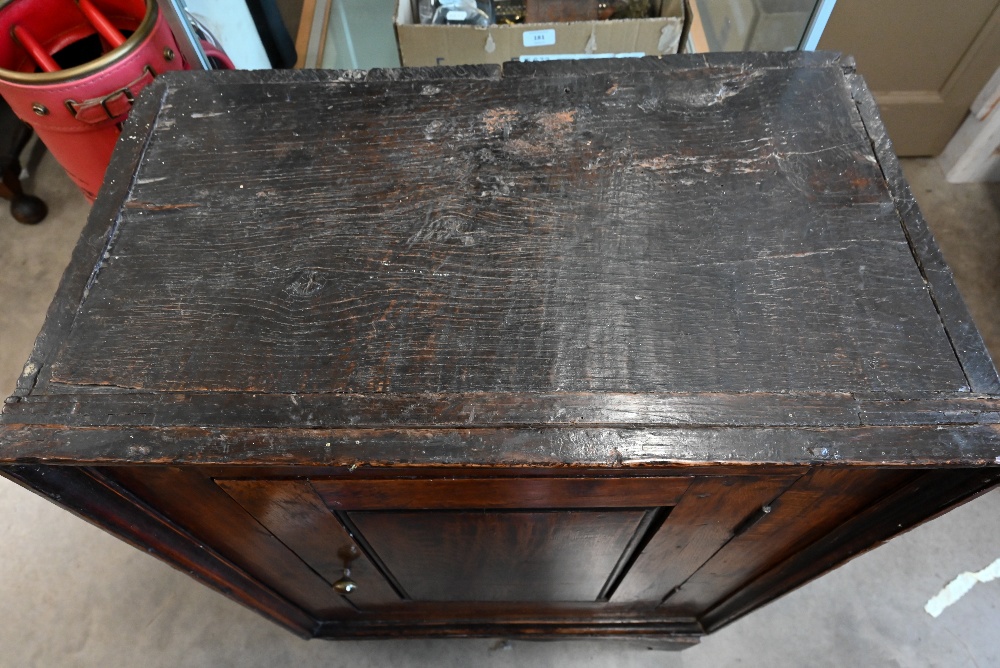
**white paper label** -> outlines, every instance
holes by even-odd
[[[468,15],[467,12],[458,10],[451,10],[446,13],[446,20],[451,21],[465,21]]]
[[[525,31],[523,34],[523,47],[532,47],[554,45],[556,42],[556,33],[555,29],[546,29],[542,30]]]

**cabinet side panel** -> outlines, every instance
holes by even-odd
[[[205,543],[244,568],[263,583],[302,607],[315,617],[330,618],[353,613],[353,608],[332,591],[325,581],[298,558],[210,479],[194,470],[171,467],[137,467],[118,470],[116,476],[131,491]]]
[[[794,477],[771,476],[751,478],[717,477],[697,477],[667,519],[642,552],[611,599],[616,603],[640,601],[656,605],[675,587],[685,580],[731,538],[735,529],[762,506],[772,500],[794,481]]]
[[[927,471],[894,493],[870,506],[819,540],[793,555],[745,586],[704,615],[702,620],[707,630],[713,631],[820,575],[910,529],[978,496],[1000,483],[1000,468],[973,470],[941,470]]]
[[[798,481],[771,504],[771,511],[758,522],[731,540],[663,603],[666,609],[677,614],[700,615],[756,576],[825,535],[850,518],[913,479],[917,474],[911,471],[840,469],[819,468],[812,471]]]
[[[301,609],[259,582],[236,565],[205,545],[119,485],[109,471],[84,467],[49,467],[34,465],[0,466],[0,474],[44,497],[135,547],[152,555],[214,589],[303,637],[310,637],[316,633],[317,621]]]

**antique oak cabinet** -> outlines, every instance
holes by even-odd
[[[893,536],[991,487],[998,480],[998,376],[901,173],[871,97],[849,60],[830,54],[744,54],[360,72],[223,72],[163,76],[143,94],[126,126],[106,181],[15,393],[4,406],[0,451],[2,473],[305,637],[476,636],[627,638],[681,647]]]

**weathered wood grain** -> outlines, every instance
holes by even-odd
[[[903,424],[995,424],[1000,422],[1000,399],[993,397],[972,397],[964,399],[930,399],[903,401],[875,401],[863,402],[859,407],[859,416],[862,424],[888,426]]]
[[[721,466],[717,464],[670,466],[657,469],[633,468],[627,469],[603,466],[579,466],[485,467],[453,466],[405,467],[340,467],[288,465],[274,466],[259,465],[249,466],[234,466],[227,464],[199,465],[199,471],[210,478],[231,479],[298,479],[307,476],[311,481],[345,479],[374,481],[387,480],[488,480],[545,478],[551,480],[586,478],[598,482],[593,489],[600,489],[602,480],[629,477],[686,477],[702,475],[734,477],[770,475],[786,476],[803,474],[809,470],[809,465],[769,464],[744,465],[734,464]]]
[[[49,374],[48,364],[70,330],[80,305],[87,297],[93,281],[101,266],[101,258],[114,241],[118,228],[119,212],[132,186],[133,176],[145,154],[153,127],[159,114],[166,91],[158,87],[145,94],[135,105],[125,122],[118,144],[107,169],[106,182],[99,193],[88,217],[88,221],[74,249],[70,264],[64,274],[46,315],[46,319],[17,383],[12,400],[30,395],[39,378],[47,378]]]
[[[676,504],[693,480],[687,476],[645,477],[594,479],[590,478],[456,479],[423,480],[415,479],[392,480],[350,479],[310,480],[317,494],[331,510],[373,510],[391,508],[400,510],[443,509],[594,508],[671,506]]]
[[[454,428],[531,426],[718,427],[832,427],[872,425],[975,424],[1000,424],[1000,399],[964,394],[948,395],[915,393],[909,399],[863,398],[844,393],[808,394],[772,393],[689,393],[665,394],[576,393],[531,394],[527,393],[481,394],[318,394],[172,393],[101,391],[92,393],[48,394],[26,397],[5,407],[4,420],[7,425],[57,424],[76,427],[106,426],[308,428],[423,427]]]
[[[5,419],[8,424],[63,424],[69,426],[193,426],[299,428],[336,427],[456,427],[540,425],[567,426],[623,425],[628,426],[859,426],[861,403],[847,394],[722,393],[674,394],[575,393],[534,394],[530,393],[392,394],[253,394],[226,392],[196,393],[110,393],[31,396],[7,407]],[[957,414],[963,411],[961,402],[952,408]]]
[[[79,318],[58,317],[31,367],[40,389],[4,410],[5,423],[77,426],[307,427],[668,426],[854,426],[866,424],[863,397],[957,396],[967,382],[912,260],[897,210],[906,195],[895,176],[887,181],[850,93],[862,84],[830,54],[762,55],[496,67],[349,72],[207,74],[158,82],[157,101],[133,132],[133,164],[144,158],[80,296]],[[989,412],[966,413],[958,404],[940,409],[958,424],[995,421]],[[900,424],[942,419],[901,407]],[[280,144],[265,128],[282,105]],[[76,372],[49,358],[62,343]],[[212,174],[192,191],[176,176]],[[825,99],[826,107],[799,102],[792,92]],[[48,456],[29,452],[19,437],[18,457]],[[213,232],[209,246],[198,238],[209,224]],[[359,149],[369,170],[357,171]],[[877,424],[895,424],[883,411]]]
[[[0,471],[179,566],[299,633],[335,638],[489,635],[634,638],[681,645],[994,483],[1000,463],[1000,381],[898,168],[873,102],[849,60],[822,53],[701,55],[359,72],[208,72],[159,77],[132,113],[103,190],[18,387],[0,415]],[[352,547],[359,593],[344,598],[331,590]]]
[[[773,464],[777,465],[836,464],[867,466],[976,466],[1000,464],[1000,425],[992,424],[907,426],[822,429],[783,428],[641,429],[611,428],[349,429],[285,429],[153,428],[70,428],[55,426],[7,426],[0,435],[0,444],[6,460],[25,463],[152,464],[253,464],[270,466],[295,465],[324,467],[443,466],[467,467],[496,466],[650,467],[680,464]]]
[[[915,258],[928,285],[949,337],[973,392],[1000,393],[1000,378],[988,351],[956,286],[952,275],[903,176],[890,139],[878,113],[875,101],[861,77],[849,70],[849,82],[875,153],[893,198],[902,225]]]
[[[506,76],[500,79],[378,80],[251,84],[214,75],[171,87],[122,214],[119,233],[52,369],[52,382],[140,389],[269,392],[580,392],[957,390],[966,383],[909,248],[867,134],[845,111],[855,105],[840,67],[702,67],[665,69],[586,76]]]

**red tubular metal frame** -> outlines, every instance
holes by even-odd
[[[43,45],[26,29],[18,25],[14,25],[11,31],[12,37],[21,47],[25,49],[32,58],[41,69],[46,72],[56,72],[62,70],[58,64],[50,55]]]
[[[89,0],[75,0],[77,7],[87,21],[105,41],[112,50],[124,44],[126,38],[114,24]],[[24,26],[14,25],[11,31],[12,38],[22,47],[42,70],[46,72],[56,72],[62,69],[43,45]]]
[[[112,49],[116,48],[125,42],[125,37],[90,0],[76,0],[78,7],[88,21],[95,29],[99,35],[107,41]]]

